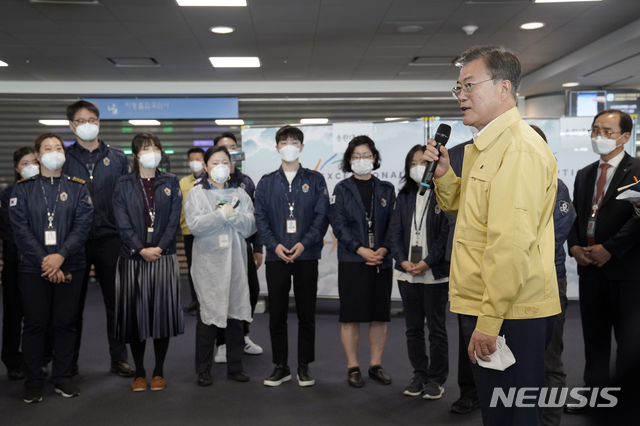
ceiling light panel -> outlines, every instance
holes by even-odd
[[[9,64],[3,61],[0,61],[0,67],[7,67],[8,65]]]
[[[579,2],[590,2],[603,1],[601,0],[535,0],[535,3],[560,3]]]
[[[45,119],[42,119],[38,121],[41,124],[51,126],[65,126],[69,124],[69,121],[67,120],[46,119]]]
[[[221,7],[243,7],[247,6],[246,0],[175,0],[179,6],[198,6]]]
[[[545,26],[546,24],[542,22],[529,22],[531,23],[527,23],[520,25],[520,28],[524,30],[533,30],[541,28]]]
[[[218,125],[224,126],[239,125],[245,125],[244,120],[240,119],[219,119],[214,122]]]
[[[307,119],[302,119],[300,120],[300,124],[327,124],[329,120],[326,118],[309,118]]]
[[[214,68],[256,68],[261,66],[260,61],[258,57],[211,57],[209,58]]]
[[[210,31],[217,34],[227,34],[232,33],[236,30],[232,27],[224,26],[216,26],[211,28],[210,27]]]
[[[156,126],[161,125],[161,122],[157,120],[129,120],[130,125],[141,126]]]

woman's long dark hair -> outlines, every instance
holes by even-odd
[[[19,164],[23,157],[30,154],[37,154],[34,148],[28,147],[22,147],[17,150],[13,153],[14,173],[14,177],[16,182],[22,179],[22,176],[16,170]]]
[[[417,189],[416,183],[411,179],[410,174],[411,164],[413,160],[415,153],[419,151],[423,153],[425,152],[425,146],[418,144],[411,148],[405,159],[404,174],[400,181],[400,183],[404,182],[404,185],[400,191],[400,193],[409,194],[413,191]]]

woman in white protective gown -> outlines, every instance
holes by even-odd
[[[206,151],[204,159],[208,178],[202,178],[189,193],[184,205],[186,223],[194,238],[191,272],[198,300],[200,305],[197,317],[196,336],[196,369],[199,385],[208,386],[212,384],[211,371],[217,328],[224,328],[227,347],[227,378],[245,383],[250,379],[243,371],[241,358],[244,350],[244,337],[242,321],[252,322],[247,273],[247,253],[245,240],[256,232],[253,204],[250,198],[242,188],[228,188],[228,183],[231,162],[229,153],[224,146],[215,146]]]

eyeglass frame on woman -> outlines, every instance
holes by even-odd
[[[465,83],[464,85],[460,86],[455,86],[451,91],[452,94],[455,99],[458,99],[460,93],[463,91],[466,93],[471,93],[473,86],[477,85],[484,82],[491,81],[495,81],[493,80],[495,79],[491,78],[486,80],[475,83]]]
[[[623,134],[628,132],[616,131],[610,131],[606,129],[599,129],[591,128],[590,131],[590,137],[597,137],[599,135],[606,139],[610,139],[611,135],[616,133],[620,133]],[[595,136],[594,135],[595,132]]]
[[[353,161],[357,161],[361,159],[369,160],[373,160],[374,156],[373,154],[366,154],[361,156],[359,155],[353,154],[355,155],[351,155],[350,160]]]

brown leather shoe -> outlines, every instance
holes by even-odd
[[[152,380],[150,385],[150,389],[153,391],[157,391],[162,390],[166,387],[166,382],[163,376],[154,376]]]
[[[148,388],[147,387],[146,377],[138,377],[136,378],[135,378],[131,386],[133,391],[135,392],[144,391]]]

